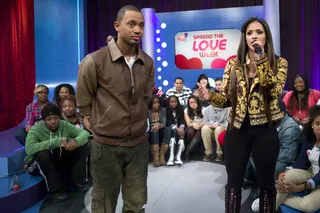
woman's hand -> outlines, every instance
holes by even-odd
[[[195,92],[197,93],[199,98],[200,98],[200,100],[204,101],[208,101],[210,99],[211,95],[208,89],[204,86],[199,83],[197,83],[198,87],[197,91]]]

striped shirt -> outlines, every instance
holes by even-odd
[[[191,89],[185,86],[184,85],[181,92],[177,92],[175,87],[172,88],[167,91],[166,93],[167,99],[170,96],[174,95],[175,96],[179,99],[179,101],[182,106],[186,106],[187,105],[187,101],[190,95],[192,95],[192,93]]]
[[[32,127],[35,123],[37,121],[41,119],[41,108],[37,101],[35,101],[31,103],[26,107],[26,123],[25,127],[26,129]],[[52,102],[48,101],[47,104]]]

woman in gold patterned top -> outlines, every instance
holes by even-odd
[[[279,140],[275,123],[284,116],[280,111],[277,99],[280,97],[287,77],[287,61],[283,58],[275,56],[272,37],[268,24],[264,20],[257,18],[251,18],[243,24],[241,32],[241,38],[236,58],[229,60],[226,66],[223,77],[223,87],[221,93],[214,93],[199,85],[199,92],[201,100],[209,100],[212,105],[219,107],[227,107],[231,105],[232,109],[228,117],[229,123],[224,146],[225,152],[226,168],[228,176],[226,188],[226,199],[225,204],[227,213],[236,213],[240,211],[241,199],[241,187],[244,177],[246,166],[251,153],[255,163],[258,181],[258,186],[260,189],[260,212],[268,213],[275,212],[275,202],[276,192],[274,182],[274,174],[276,162],[279,151]]]

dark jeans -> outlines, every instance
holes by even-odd
[[[143,205],[147,203],[147,182],[148,168],[149,152],[150,146],[147,140],[146,141],[133,147],[125,147],[105,145],[93,142],[92,146],[91,159],[92,165],[91,174],[93,178],[92,213],[115,213],[118,198],[121,186],[123,201],[123,212],[140,213]]]
[[[87,181],[88,168],[87,163],[89,151],[88,144],[83,145],[72,151],[67,151],[63,148],[61,148],[61,157],[60,154],[60,148],[53,150],[46,150],[36,153],[32,161],[27,164],[27,172],[32,175],[39,176],[43,176],[47,186],[48,192],[54,192],[68,187],[68,183],[83,183]]]
[[[236,191],[240,191],[243,183],[244,177],[250,154],[251,153],[255,163],[258,187],[262,189],[275,190],[274,178],[276,162],[279,154],[279,140],[276,127],[269,128],[268,125],[254,126],[250,126],[248,117],[246,118],[240,130],[234,128],[232,129],[228,128],[225,138],[225,147],[224,145],[225,154],[226,168],[228,176],[226,189],[235,189]]]
[[[149,133],[150,143],[153,144],[160,144],[160,140],[162,139],[162,143],[169,144],[170,139],[169,135],[170,135],[169,133],[171,129],[170,127],[165,127],[156,132],[152,132],[150,129]]]

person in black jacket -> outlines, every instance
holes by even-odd
[[[168,98],[168,106],[166,112],[166,124],[170,129],[170,131],[167,131],[166,134],[170,134],[166,137],[171,139],[169,144],[170,150],[170,155],[169,159],[167,163],[170,166],[175,164],[182,165],[183,163],[181,160],[181,154],[185,148],[184,144],[185,128],[185,124],[183,108],[180,104],[179,99],[175,96],[173,95]],[[178,145],[177,150],[178,150],[176,155],[174,155],[175,153],[175,144],[177,144]]]

